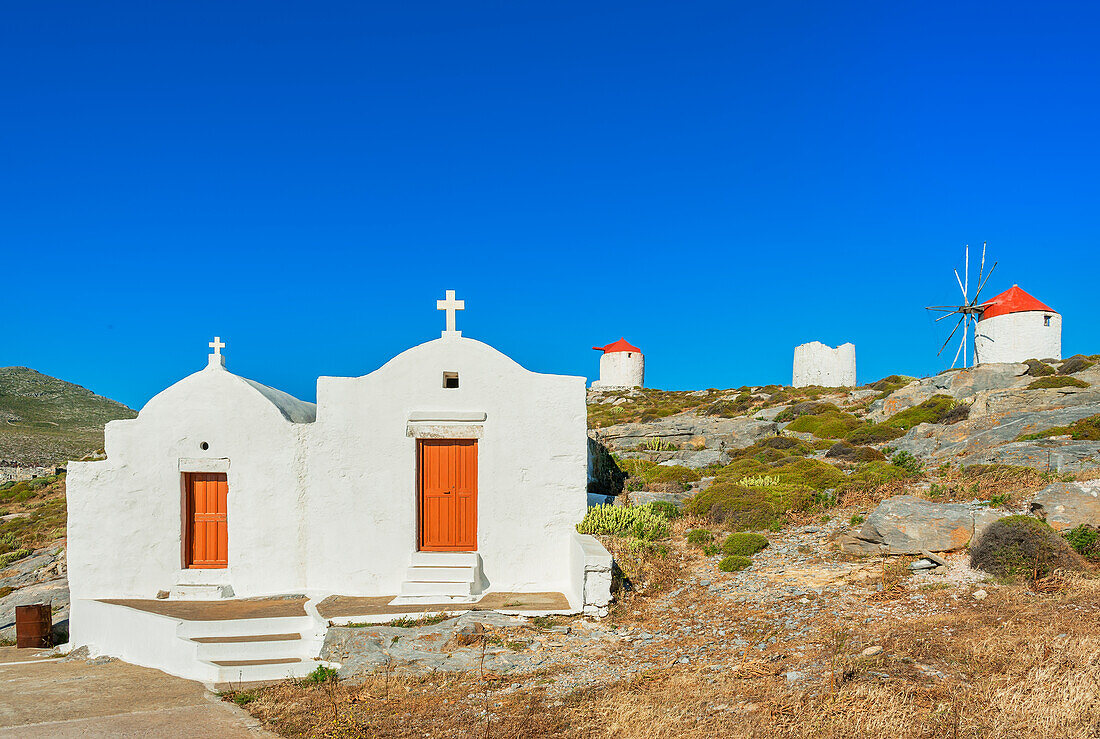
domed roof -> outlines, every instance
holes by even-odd
[[[1023,290],[1016,285],[991,299],[980,304],[983,308],[983,312],[979,321],[1006,314],[1033,311],[1043,311],[1053,313],[1057,312],[1051,308]]]
[[[596,346],[593,347],[594,350],[601,351],[605,353],[620,352],[630,352],[641,353],[641,350],[627,342],[624,337],[619,339],[619,340],[602,347]]]

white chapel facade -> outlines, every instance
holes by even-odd
[[[463,336],[455,327],[455,312],[465,306],[450,290],[437,306],[447,314],[442,336],[405,351],[371,373],[358,377],[320,377],[315,405],[229,372],[217,338],[206,367],[154,396],[134,419],[110,422],[105,431],[106,460],[69,464],[68,489],[72,645],[98,645],[108,653],[121,651],[127,635],[114,632],[100,605],[108,600],[250,598],[299,592],[317,600],[334,594],[385,597],[391,606],[435,604],[455,611],[492,593],[557,593],[570,611],[603,612],[609,599],[610,558],[596,540],[575,531],[586,510],[587,435],[584,378],[531,372],[487,344]]]

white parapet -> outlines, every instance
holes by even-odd
[[[815,385],[827,387],[852,387],[856,385],[856,357],[854,344],[846,343],[834,348],[817,341],[813,341],[796,347],[794,352],[793,375],[792,386],[799,387]]]

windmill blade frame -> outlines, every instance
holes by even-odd
[[[947,346],[950,342],[958,328],[963,322],[966,316],[961,316],[953,329],[937,354],[938,357]],[[957,354],[956,359],[957,361]]]

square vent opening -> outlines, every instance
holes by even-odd
[[[459,377],[458,372],[443,372],[443,387],[447,389],[455,389],[459,387]]]

